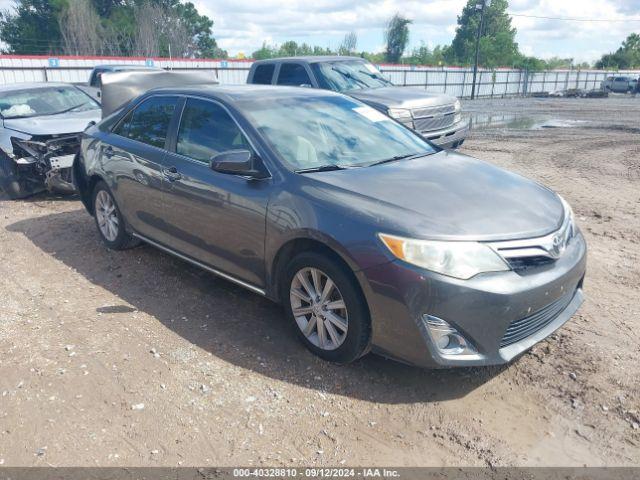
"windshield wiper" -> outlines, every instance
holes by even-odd
[[[302,169],[295,170],[295,173],[305,173],[324,172],[329,171],[344,170],[348,168],[346,167],[335,164],[327,164],[324,165]]]
[[[383,82],[384,84],[388,85],[392,85],[392,83],[388,80],[380,75],[369,72],[367,72],[363,70],[359,70],[359,73],[362,73],[372,78]]]
[[[348,72],[345,72],[339,69],[334,66],[332,66],[332,70],[335,71],[340,74],[344,77],[348,79],[352,80],[357,83],[364,86],[366,88],[370,88],[370,87],[367,83]]]
[[[390,163],[402,160],[421,157],[431,154],[428,152],[421,152],[423,153],[418,153],[399,155],[386,159],[375,162],[368,165],[368,166],[372,166]]]

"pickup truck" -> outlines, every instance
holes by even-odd
[[[444,148],[457,148],[463,143],[469,132],[469,122],[462,118],[460,102],[454,97],[445,94],[431,93],[415,88],[395,86],[381,74],[374,65],[362,58],[342,56],[321,56],[317,57],[296,57],[262,60],[253,63],[249,73],[247,83],[307,87],[331,90],[349,95],[369,105],[414,130],[433,143]]]
[[[101,83],[100,79],[103,73],[110,73],[132,71],[159,71],[164,70],[159,67],[134,64],[104,64],[94,66],[91,72],[87,84],[76,85],[96,100],[100,102],[101,90]]]

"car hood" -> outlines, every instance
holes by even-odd
[[[101,117],[101,109],[79,112],[71,112],[55,115],[41,116],[25,118],[4,119],[3,124],[5,128],[31,135],[42,135],[65,134],[78,133],[84,131],[91,121],[98,122]]]
[[[381,232],[424,239],[494,241],[537,237],[551,233],[561,226],[564,214],[562,202],[554,192],[535,182],[482,161],[456,153],[443,151],[424,157],[368,167],[310,174],[306,176],[324,184],[323,199],[337,202],[344,208],[349,208],[352,215],[367,215],[370,221],[378,225]]]
[[[343,92],[368,104],[376,104],[381,106],[399,108],[420,108],[447,105],[453,104],[457,99],[449,95],[438,93],[430,93],[416,88],[392,86],[372,89],[352,90]]]

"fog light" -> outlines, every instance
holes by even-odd
[[[424,315],[423,320],[429,331],[429,333],[440,354],[444,356],[478,355],[477,351],[465,337],[453,327],[445,321],[436,317],[428,315]]]

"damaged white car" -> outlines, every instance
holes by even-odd
[[[98,122],[101,118],[100,104],[86,93],[73,85],[58,83],[24,83],[0,86],[0,188],[13,199],[25,197],[44,190],[66,193],[75,192],[72,176],[73,160],[79,148],[79,135],[92,122]]]

